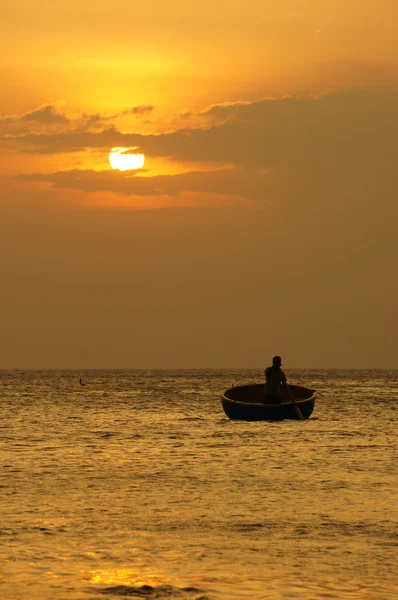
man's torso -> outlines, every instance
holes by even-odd
[[[269,367],[265,369],[265,375],[266,381],[265,388],[265,392],[267,395],[278,396],[280,395],[281,385],[286,383],[286,377],[284,373],[281,369],[276,369],[273,367]]]

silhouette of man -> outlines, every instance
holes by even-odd
[[[264,389],[264,403],[269,404],[283,403],[283,399],[281,395],[281,388],[285,388],[290,397],[291,394],[287,384],[285,373],[281,370],[282,360],[280,356],[274,356],[272,360],[272,366],[265,368],[265,377],[266,381]]]

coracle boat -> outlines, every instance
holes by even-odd
[[[282,402],[278,404],[272,404],[264,403],[264,383],[243,385],[229,388],[221,395],[222,406],[226,415],[231,419],[250,421],[272,421],[288,419],[298,420],[300,418],[297,408],[298,407],[304,419],[308,419],[311,415],[313,411],[317,395],[317,391],[298,385],[290,385],[288,386],[296,403],[293,404],[286,393],[282,398]]]

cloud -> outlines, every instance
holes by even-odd
[[[193,171],[175,175],[137,176],[137,172],[122,173],[114,171],[73,170],[47,174],[28,174],[20,175],[14,178],[23,181],[38,181],[51,183],[52,187],[62,189],[73,189],[88,192],[114,192],[122,195],[141,196],[173,196],[185,192],[196,192],[221,195],[238,196],[247,200],[259,202],[266,201],[270,186],[270,173],[244,168],[240,169],[220,169],[212,171]]]
[[[82,131],[66,131],[58,133],[20,135],[1,139],[4,144],[16,144],[21,151],[36,154],[48,154],[96,149],[107,151],[113,147],[134,147],[148,157],[165,157],[184,162],[213,162],[220,165],[233,164],[241,167],[262,169],[277,168],[281,169],[302,168],[331,168],[348,169],[383,161],[391,165],[396,159],[395,145],[398,132],[398,92],[369,92],[356,91],[343,94],[330,94],[321,98],[292,98],[270,99],[261,102],[218,105],[209,109],[216,112],[219,119],[226,119],[225,123],[199,128],[186,127],[173,132],[151,135],[121,132],[114,126],[96,132]]]
[[[152,105],[140,105],[142,106],[137,106],[129,109],[125,109],[125,110],[117,114],[116,116],[123,116],[131,114],[135,116],[140,116],[147,113],[151,112],[156,108]]]
[[[69,119],[65,115],[58,112],[57,107],[53,105],[46,105],[41,107],[36,110],[26,114],[21,117],[21,121],[36,121],[41,123],[50,124],[64,124],[69,122]]]
[[[146,115],[156,108],[152,105],[138,105],[108,116],[98,114],[83,114],[77,117],[68,116],[61,111],[62,102],[56,103],[46,104],[32,110],[19,115],[7,115],[0,118],[0,144],[12,144],[17,150],[21,140],[24,145],[25,141],[29,140],[29,136],[40,135],[46,133],[57,138],[61,134],[73,134],[77,136],[83,132],[89,133],[108,129],[111,121],[131,115],[137,119]],[[28,154],[51,154],[55,152],[51,149],[44,147],[37,150],[33,148],[26,148]],[[70,151],[67,147],[64,151],[62,147],[58,152]]]
[[[86,149],[101,149],[108,150],[113,147],[118,146],[127,146],[124,143],[124,134],[120,133],[113,124],[102,131],[98,132],[92,132],[81,129],[73,131],[66,131],[55,134],[27,134],[15,136],[3,136],[0,140],[4,145],[8,144],[18,148],[22,152],[29,154],[57,154],[82,151]]]
[[[72,170],[40,175],[24,175],[19,178],[30,181],[46,181],[56,188],[81,190],[86,192],[107,191],[126,196],[148,197],[177,195],[187,192],[243,198],[247,201],[270,205],[296,205],[311,207],[307,213],[314,219],[319,206],[329,206],[331,213],[338,207],[343,211],[357,211],[359,219],[364,208],[377,204],[389,210],[395,206],[398,187],[398,173],[396,167],[396,141],[398,133],[398,92],[359,92],[332,94],[319,98],[285,98],[260,102],[217,106],[217,114],[222,118],[234,111],[233,119],[205,128],[184,128],[173,132],[153,135],[120,132],[114,125],[97,132],[79,131],[3,138],[3,142],[17,144],[20,149],[34,154],[47,153],[77,152],[87,148],[94,148],[107,153],[114,147],[136,148],[135,152],[145,154],[150,167],[150,157],[163,157],[189,163],[189,172],[173,175],[132,174],[109,171]],[[202,166],[195,170],[191,167],[194,162],[213,164],[213,170],[204,172]]]
[[[241,106],[253,106],[253,104],[244,100],[239,102],[229,102],[214,104],[198,114],[203,117],[210,117],[217,121],[225,121],[229,119],[238,117],[238,113]]]
[[[237,102],[225,102],[212,105],[199,112],[193,112],[186,109],[178,112],[175,117],[175,122],[182,121],[198,122],[202,126],[207,123],[209,125],[214,124],[217,122],[221,123],[236,117],[239,107],[243,105],[248,105],[251,103],[247,101],[241,101]]]
[[[63,114],[59,112],[59,104],[48,104],[31,111],[18,115],[1,117],[0,121],[8,123],[14,123],[30,121],[45,124],[64,124],[69,123],[69,119]]]
[[[105,116],[98,114],[100,113],[89,115],[91,114],[83,114],[81,118],[86,119],[90,122],[100,123],[114,120],[114,119],[126,116],[131,115],[138,117],[145,115],[155,110],[155,106],[151,105],[141,105],[130,108],[124,110],[109,116]]]

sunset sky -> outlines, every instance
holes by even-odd
[[[3,1],[0,23],[0,171],[1,323],[0,368],[148,368],[263,367],[276,354],[282,354],[285,367],[398,368],[398,3],[388,0],[245,0],[187,2],[182,0],[135,2],[128,0],[69,0],[60,4],[44,0]],[[124,171],[111,169],[108,153],[117,146],[145,156],[144,168]]]

